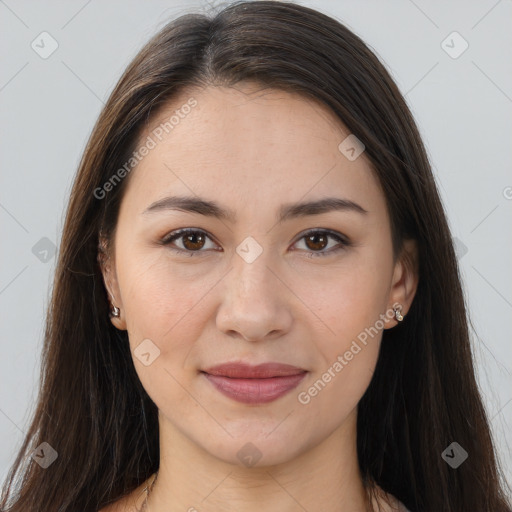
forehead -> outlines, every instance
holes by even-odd
[[[224,197],[231,206],[235,198],[243,199],[241,206],[257,200],[259,205],[275,202],[295,201],[306,196],[317,198],[335,192],[359,201],[372,205],[373,209],[383,206],[383,196],[364,153],[352,162],[340,151],[339,146],[351,133],[326,106],[301,95],[274,89],[264,89],[258,84],[245,83],[232,87],[217,87],[193,88],[183,91],[154,115],[139,139],[139,147],[145,144],[153,146],[131,173],[127,195],[137,189],[137,197],[132,197],[140,206],[176,190],[191,195]]]
[[[327,149],[327,145],[331,144],[330,153],[336,154],[340,136],[350,133],[327,107],[304,96],[276,89],[265,89],[257,84],[245,83],[230,87],[217,87],[195,88],[181,94],[159,112],[146,131],[146,136],[156,129],[163,128],[162,138],[170,144],[179,145],[183,151],[193,150],[199,158],[201,153],[222,155],[228,162],[235,161],[241,163],[272,158],[280,151],[287,151],[287,162],[301,159],[305,156],[317,156],[318,151]],[[195,104],[191,109],[185,108],[192,98]],[[173,118],[172,127],[165,123]],[[280,162],[275,162],[276,168]]]

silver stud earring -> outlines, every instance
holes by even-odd
[[[114,298],[112,294],[108,289],[108,292],[112,300],[110,303],[111,306],[109,316],[117,318],[120,317],[120,309],[113,304],[113,302]]]
[[[395,315],[395,319],[399,322],[403,321],[403,317],[404,318],[401,312],[402,307],[400,306],[396,307],[394,307],[393,310]]]
[[[118,318],[120,315],[120,310],[118,307],[114,306],[113,305],[110,311],[110,316],[113,317]]]

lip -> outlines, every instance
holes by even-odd
[[[219,392],[236,401],[250,404],[267,403],[273,401],[286,394],[296,387],[307,374],[306,370],[290,365],[278,363],[265,363],[255,366],[237,362],[216,365],[201,372],[207,379]]]
[[[203,370],[206,374],[234,378],[247,378],[245,379],[256,378],[261,379],[275,377],[281,377],[302,374],[305,370],[291,365],[272,362],[255,365],[235,361],[221,364]]]

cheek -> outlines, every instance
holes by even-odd
[[[315,348],[318,356],[312,376],[302,388],[311,397],[324,396],[318,400],[318,406],[338,407],[339,414],[343,414],[341,410],[349,410],[357,404],[370,382],[378,357],[387,304],[387,298],[389,291],[390,267],[389,262],[377,254],[372,255],[358,254],[350,263],[332,272],[329,285],[315,291],[314,295],[310,296],[310,304],[322,320],[321,329],[324,335],[315,335]]]
[[[338,268],[334,268],[329,273],[329,282],[324,282],[319,286],[309,286],[308,303],[322,321],[326,336],[318,338],[321,349],[331,360],[334,353],[341,350],[367,328],[371,328],[386,310],[389,292],[390,281],[390,268],[377,257],[371,258],[359,253]],[[306,297],[307,280],[303,280],[302,289],[298,293]]]
[[[302,426],[306,431],[308,422],[311,430],[315,425],[325,432],[331,432],[344,423],[348,416],[353,413],[369,385],[372,378],[378,355],[378,346],[379,340],[377,335],[371,345],[364,346],[360,343],[349,344],[346,351],[338,353],[329,366],[324,368],[318,373],[311,375],[309,380],[298,390],[297,398],[299,411],[303,413],[305,421]],[[351,354],[350,361],[347,356],[347,352]]]
[[[132,253],[129,258],[118,261],[118,275],[127,322],[127,328],[132,346],[146,338],[154,340],[161,350],[173,350],[175,354],[181,345],[186,345],[188,339],[193,340],[201,324],[200,320],[202,308],[201,300],[206,291],[215,285],[207,280],[187,275],[187,270],[182,270],[184,266],[174,267],[163,251],[157,253]]]
[[[194,414],[196,405],[187,390],[196,373],[188,372],[188,366],[193,366],[195,341],[199,338],[207,320],[204,297],[206,291],[214,285],[215,280],[210,284],[206,280],[196,279],[185,272],[177,271],[162,250],[159,255],[132,252],[129,258],[119,260],[118,267],[119,284],[123,292],[123,305],[126,316],[130,347],[136,371],[143,386],[159,408],[168,411],[178,411],[183,415]],[[147,366],[140,354],[149,352],[149,363]]]
[[[378,358],[384,323],[380,316],[384,313],[381,287],[374,276],[359,272],[355,272],[340,277],[338,282],[333,282],[333,289],[322,300],[323,317],[328,318],[329,332],[326,336],[315,336],[315,351],[317,356],[313,370],[299,390],[298,401],[302,406],[309,409],[309,417],[323,418],[324,428],[330,430],[341,424],[354,409],[364,394],[372,378]]]

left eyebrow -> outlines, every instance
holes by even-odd
[[[234,211],[221,207],[217,202],[204,199],[197,197],[184,197],[170,196],[159,200],[153,203],[141,213],[145,214],[168,210],[177,210],[194,213],[226,220],[232,222],[236,222],[236,215]],[[333,197],[329,197],[314,201],[293,203],[282,205],[279,211],[278,224],[294,218],[321,214],[333,211],[351,211],[366,215],[368,211],[358,204],[350,200]]]

